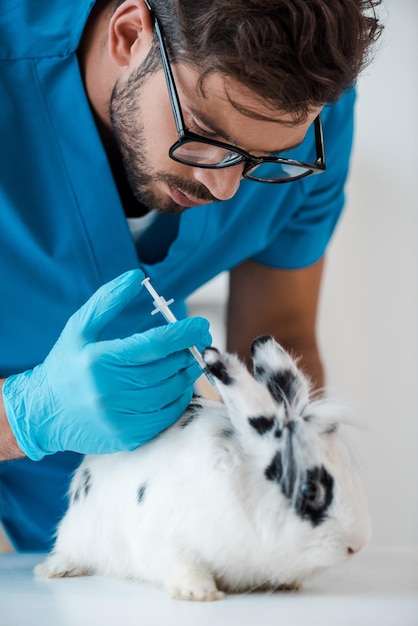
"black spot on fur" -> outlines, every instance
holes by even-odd
[[[208,371],[224,385],[231,385],[235,380],[230,376],[224,363],[220,360],[213,363],[206,364]]]
[[[268,480],[276,481],[280,481],[283,471],[281,454],[278,450],[274,456],[270,464],[265,471],[265,475]]]
[[[235,434],[235,430],[232,428],[225,428],[219,432],[220,437],[228,439],[234,437],[236,433]]]
[[[292,420],[290,420],[286,425],[286,427],[291,434],[293,435],[296,431],[298,427],[298,423],[296,421]]]
[[[84,481],[83,487],[85,496],[87,496],[91,488],[92,484],[92,479],[91,474],[89,469],[85,469],[83,473],[83,477]]]
[[[296,395],[298,386],[297,382],[297,378],[291,370],[284,370],[277,372],[269,378],[266,382],[267,387],[274,399],[279,403],[285,401],[291,404]]]
[[[266,377],[266,370],[262,365],[256,364],[255,364],[253,370],[254,368],[254,376],[257,380],[262,381],[264,381]]]
[[[323,432],[323,434],[328,434],[326,435],[333,434],[338,430],[338,424],[336,423],[332,423],[334,424],[330,424]]]
[[[326,513],[333,499],[333,489],[334,481],[332,477],[323,466],[307,470],[305,478],[300,487],[295,508],[298,515],[303,519],[309,520],[313,526],[319,525],[326,517]]]
[[[145,484],[139,486],[138,490],[137,491],[137,502],[138,504],[142,503],[144,498],[147,487],[147,486],[146,482]]]
[[[273,339],[274,338],[270,335],[262,335],[258,337],[252,342],[251,349],[251,355],[253,358],[258,347],[267,343]]]
[[[74,494],[73,498],[73,502],[77,502],[80,498],[83,493],[86,498],[92,486],[92,478],[90,470],[87,468],[81,473],[81,484],[77,488]]]
[[[281,438],[283,433],[282,429],[279,427],[277,427],[274,433],[274,437],[277,438]]]
[[[264,416],[259,416],[257,417],[252,417],[248,418],[250,425],[259,433],[257,434],[263,435],[271,430],[274,426],[274,422],[272,418],[268,418]]]
[[[199,414],[203,407],[198,401],[192,400],[188,407],[179,421],[179,427],[183,428],[189,425],[195,418]]]
[[[291,499],[293,495],[298,476],[298,470],[294,453],[292,430],[288,428],[286,428],[288,435],[285,440],[285,445],[282,454],[283,471],[282,478],[280,483],[283,494],[289,499]]]

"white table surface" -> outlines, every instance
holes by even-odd
[[[43,557],[38,554],[0,554],[0,626],[19,626],[33,624],[43,626],[162,626],[166,624],[184,626],[305,626],[418,626],[418,550],[377,550],[370,547],[348,565],[322,574],[307,584],[302,591],[264,594],[231,595],[220,601],[205,603],[179,601],[170,599],[165,591],[146,584],[110,578],[90,577],[46,580],[33,577],[33,566]]]

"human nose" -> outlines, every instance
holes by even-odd
[[[195,180],[204,185],[217,200],[228,200],[234,196],[238,189],[242,178],[243,168],[243,164],[239,164],[230,167],[214,169],[200,168],[194,168],[194,176]]]

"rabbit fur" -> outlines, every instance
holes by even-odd
[[[85,457],[74,475],[70,489],[68,510],[59,525],[53,551],[35,570],[39,576],[56,577],[95,574],[137,579],[166,587],[172,597],[193,600],[217,600],[227,592],[241,592],[259,589],[298,588],[306,578],[323,569],[349,559],[368,543],[370,523],[361,483],[351,456],[340,435],[342,410],[326,399],[316,400],[311,397],[309,382],[290,355],[269,335],[254,340],[252,347],[254,375],[233,355],[208,348],[203,354],[207,368],[214,378],[223,403],[195,397],[179,421],[155,439],[131,452]]]

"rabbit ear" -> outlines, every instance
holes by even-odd
[[[263,335],[254,340],[251,347],[251,353],[253,360],[255,378],[263,383],[267,388],[277,403],[283,403],[288,407],[292,407],[297,408],[304,405],[309,401],[310,387],[307,379],[298,368],[295,360],[269,335]]]
[[[244,364],[233,354],[220,354],[215,348],[207,348],[202,354],[208,370],[216,380],[219,393],[228,409],[231,420],[238,431],[242,434],[250,432],[254,434],[262,435],[277,428],[281,427],[277,405],[265,386],[251,375]],[[247,429],[249,424],[251,428]]]

